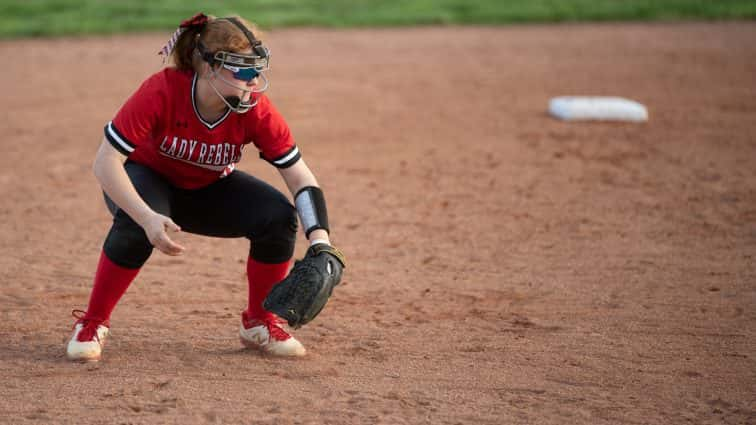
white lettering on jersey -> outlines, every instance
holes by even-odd
[[[183,159],[183,157],[187,149],[187,145],[188,143],[186,139],[181,139],[181,142],[178,150],[177,157],[181,159]],[[190,158],[185,158],[188,159]]]
[[[229,161],[232,163],[238,162],[235,157],[236,145],[231,145],[231,149],[230,156],[231,160]]]
[[[166,148],[166,146],[165,145],[168,139],[168,136],[165,136],[162,142],[159,147],[159,148],[161,152],[165,152]]]
[[[174,157],[176,152],[178,137],[174,137],[170,147],[166,153],[169,156]]]
[[[228,164],[229,162],[229,154],[230,146],[232,146],[228,143],[224,143],[223,155],[222,162],[224,164]]]
[[[189,145],[189,151],[187,159],[191,160],[194,150],[198,142],[199,141],[194,140],[190,140]]]
[[[207,149],[207,145],[204,143],[202,143],[200,149],[199,155],[197,161],[198,163],[202,163],[204,158],[206,154]]]
[[[241,152],[243,145],[234,145],[226,142],[215,144],[210,144],[190,139],[185,139],[174,136],[169,144],[169,136],[165,136],[159,147],[159,152],[164,156],[204,168],[222,172],[224,175],[228,175],[234,168],[234,163],[238,162],[241,158]],[[199,150],[196,149],[199,144]],[[239,146],[238,152],[236,147]]]
[[[207,156],[207,160],[204,162],[207,164],[211,164],[214,158],[213,158],[216,147],[216,145],[210,145],[209,147],[209,151]]]

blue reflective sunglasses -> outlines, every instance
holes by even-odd
[[[248,68],[241,68],[225,64],[222,66],[227,69],[233,73],[233,77],[238,80],[246,82],[250,82],[254,79],[258,77],[260,73],[257,69],[252,67]]]

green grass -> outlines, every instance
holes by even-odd
[[[227,1],[169,0],[0,0],[0,37],[58,36],[62,35],[95,34],[158,30],[170,31],[182,20],[200,11],[219,16],[237,13],[267,28],[289,26],[324,26],[333,27],[450,24],[483,24],[492,25],[509,23],[583,21],[693,20],[756,19],[756,0],[231,0]]]

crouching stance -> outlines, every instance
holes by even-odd
[[[68,359],[89,361],[99,360],[109,332],[111,313],[155,248],[169,255],[182,255],[184,247],[173,241],[169,233],[182,231],[219,238],[248,238],[251,242],[246,266],[249,286],[248,305],[241,315],[240,338],[244,345],[276,356],[303,356],[306,350],[284,327],[281,319],[262,306],[272,287],[287,277],[295,245],[299,213],[307,237],[318,252],[338,252],[330,246],[325,199],[314,176],[303,160],[285,121],[263,92],[269,84],[265,75],[270,58],[269,50],[262,42],[255,27],[239,17],[215,18],[199,14],[184,22],[161,52],[172,59],[173,65],[149,77],[104,128],[105,136],[95,158],[94,172],[103,189],[106,204],[113,216],[113,223],[105,240],[97,268],[87,310],[74,310],[74,331],[67,347]],[[262,158],[277,168],[295,199],[296,207],[281,193],[265,182],[234,168],[241,158],[243,148],[251,143],[258,149]],[[343,256],[335,263],[340,277]]]

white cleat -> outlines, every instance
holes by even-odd
[[[277,319],[273,318],[267,319],[254,319],[248,320],[243,318],[240,330],[240,339],[242,344],[247,347],[260,350],[271,355],[285,357],[300,357],[305,355],[306,351],[303,345],[297,340],[281,328],[280,323]]]
[[[100,322],[80,319],[75,323],[73,334],[67,346],[67,356],[69,360],[76,361],[97,361],[101,359],[102,348],[109,333],[109,329],[106,322]]]

